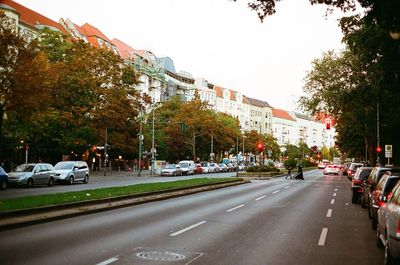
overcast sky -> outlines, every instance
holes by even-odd
[[[277,4],[277,13],[261,23],[255,12],[246,7],[248,0],[239,0],[235,2],[228,0],[63,0],[15,0],[27,7],[57,21],[61,18],[68,18],[78,25],[82,25],[86,22],[98,28],[110,39],[117,38],[136,49],[144,49],[152,51],[157,57],[168,56],[172,58],[177,71],[187,71],[195,77],[204,77],[212,83],[241,92],[247,96],[266,101],[272,106],[289,110],[295,109],[295,102],[302,93],[303,79],[311,67],[311,61],[315,58],[319,58],[323,52],[333,49],[338,51],[343,48],[341,41],[342,35],[338,25],[339,13],[325,17],[326,8],[321,5],[311,6],[308,0],[284,0]]]

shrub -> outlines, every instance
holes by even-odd
[[[247,168],[246,171],[247,172],[272,172],[279,173],[280,171],[280,170],[272,166],[260,165],[262,166],[252,166]]]

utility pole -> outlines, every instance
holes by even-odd
[[[142,143],[144,136],[143,138],[142,129],[142,119],[143,117],[141,116],[139,124],[139,151],[138,168],[138,177],[142,176],[141,175],[142,163],[141,161],[142,157]]]
[[[150,175],[153,175],[154,171],[155,157],[155,126],[154,128],[155,124],[154,109],[154,105],[153,107],[152,112],[152,144],[151,155],[152,153],[151,160],[151,168]]]
[[[105,163],[104,176],[106,176],[107,164],[108,157],[107,150],[107,144],[108,130],[106,126],[105,133],[105,140],[104,151],[105,149],[104,154],[105,156],[104,160],[105,158]]]

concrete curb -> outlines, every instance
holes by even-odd
[[[251,181],[243,179],[224,183],[206,185],[189,188],[183,188],[149,193],[137,195],[130,195],[104,199],[54,206],[43,207],[31,209],[11,211],[0,213],[0,231],[8,230],[31,225],[69,218],[71,217],[83,215],[115,209],[125,207],[141,204],[149,202],[168,199],[211,190],[217,189],[249,183]]]

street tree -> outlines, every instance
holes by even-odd
[[[50,72],[50,67],[47,60],[46,54],[37,49],[37,42],[31,41],[15,31],[15,24],[2,13],[0,13],[0,160],[3,153],[3,144],[4,131],[11,134],[10,128],[3,130],[4,121],[7,116],[9,120],[18,116],[18,119],[23,120],[29,119],[40,109],[47,109],[50,98],[50,93],[51,89],[49,86],[51,77]]]

